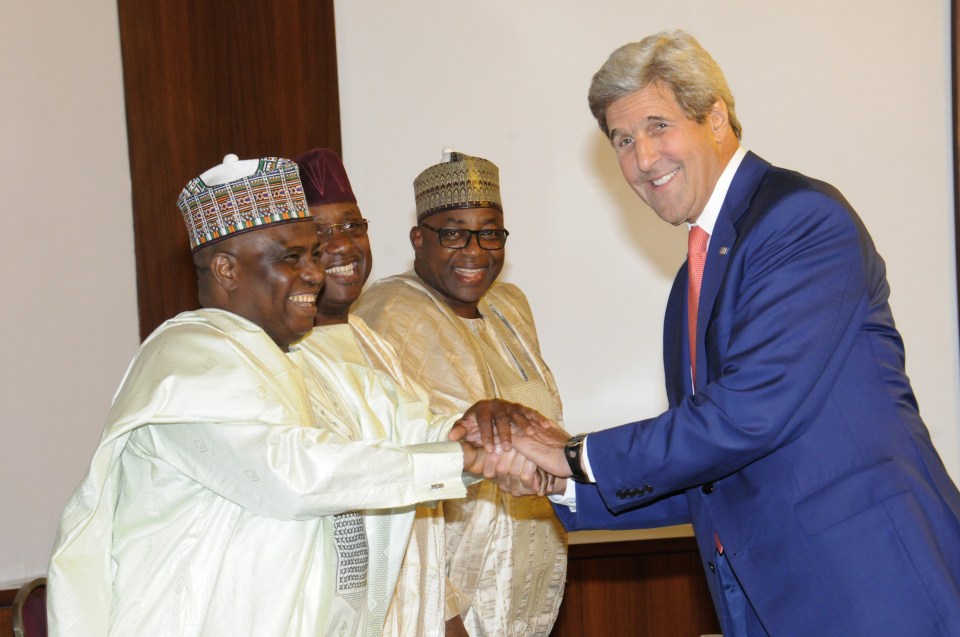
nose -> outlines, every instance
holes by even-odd
[[[316,286],[319,289],[323,284],[325,278],[325,274],[323,268],[319,259],[307,258],[306,264],[301,271],[301,278],[306,282]]]
[[[638,168],[644,172],[648,172],[653,169],[660,156],[658,151],[654,142],[644,137],[638,137],[634,142],[634,151]]]
[[[478,253],[483,252],[483,249],[481,248],[479,243],[480,239],[478,234],[472,233],[468,239],[466,245],[460,250],[468,253]]]
[[[332,254],[337,254],[347,251],[353,247],[353,240],[338,231],[335,231],[332,238],[324,243],[322,246],[323,251]]]

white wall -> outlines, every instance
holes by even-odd
[[[888,263],[893,308],[907,345],[908,371],[936,443],[955,479],[960,478],[956,293],[954,271],[948,1],[811,0],[791,3],[744,0],[703,1],[599,0],[590,3],[552,0],[487,0],[483,2],[337,0],[336,11],[344,158],[364,214],[373,220],[374,279],[411,267],[412,252],[405,236],[414,219],[412,180],[420,170],[438,161],[444,145],[494,160],[500,167],[509,238],[506,278],[526,290],[537,317],[543,352],[559,381],[568,429],[586,432],[657,414],[665,405],[660,356],[662,315],[671,280],[685,256],[685,230],[662,223],[628,188],[585,103],[590,78],[614,48],[662,29],[683,28],[693,33],[725,69],[744,127],[744,145],[774,163],[799,170],[837,185],[861,214]]]
[[[0,331],[3,335],[0,428],[0,548],[0,588],[8,588],[45,571],[59,516],[68,497],[85,472],[97,442],[110,399],[138,343],[132,216],[116,1],[98,0],[79,3],[68,0],[0,1],[0,173],[4,181],[0,241]]]
[[[524,287],[537,313],[542,345],[561,385],[570,429],[591,430],[654,414],[663,408],[659,327],[668,286],[685,250],[684,233],[657,220],[623,184],[611,152],[591,121],[584,98],[590,77],[614,47],[662,28],[684,27],[698,36],[727,72],[745,128],[745,145],[766,158],[835,183],[860,211],[889,264],[894,308],[908,348],[908,366],[927,421],[955,478],[960,476],[958,356],[951,189],[948,0],[870,2],[809,0],[792,8],[761,0],[675,0],[667,4],[643,0],[487,0],[480,4],[440,0],[336,1],[344,155],[365,213],[372,218],[377,278],[410,266],[406,231],[413,221],[412,178],[449,144],[500,165],[511,237],[506,278]],[[116,2],[0,1],[0,174],[5,176],[0,243],[2,359],[0,589],[43,573],[62,505],[86,469],[113,393],[138,341],[132,225]]]

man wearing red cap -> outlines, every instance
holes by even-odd
[[[340,362],[371,368],[388,375],[411,394],[428,399],[418,385],[407,382],[392,346],[376,334],[360,317],[350,314],[350,308],[360,295],[372,267],[372,255],[367,230],[369,222],[363,217],[341,158],[333,149],[316,148],[297,157],[305,198],[317,226],[321,244],[320,264],[325,274],[325,285],[318,296],[314,332],[304,342],[304,350],[320,361],[328,360],[332,341],[337,343],[337,356]],[[443,554],[443,526],[418,524],[414,527],[388,614],[384,634],[396,637],[416,637],[420,635],[439,635],[445,632],[445,588],[442,576]]]

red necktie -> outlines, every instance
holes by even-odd
[[[688,236],[688,332],[691,370],[691,378],[695,381],[696,367],[696,351],[697,317],[702,279],[706,258],[706,253],[709,234],[698,226],[691,226]]]
[[[709,234],[698,226],[691,226],[688,236],[688,325],[691,371],[691,379],[695,382],[696,366],[696,349],[697,317],[703,272],[706,260],[706,253]],[[718,535],[715,531],[713,538],[715,548],[718,554],[723,554],[724,550]]]

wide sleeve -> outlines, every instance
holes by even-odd
[[[461,475],[463,458],[459,443],[443,442],[401,446],[386,440],[348,441],[320,429],[295,425],[266,425],[258,422],[232,423],[185,423],[143,427],[131,437],[130,448],[148,458],[157,458],[209,490],[256,514],[281,519],[303,519],[353,510],[395,508],[432,500],[463,497],[466,491]]]
[[[283,519],[301,519],[351,510],[389,508],[411,505],[421,501],[464,496],[460,444],[447,441],[401,445],[387,437],[362,440],[351,439],[319,421],[313,410],[302,370],[258,330],[219,332],[200,324],[171,329],[165,337],[144,345],[111,409],[115,431],[132,431],[127,450],[139,454],[147,464],[170,467],[206,488],[256,514]],[[443,432],[450,424],[428,421],[429,409],[422,408],[424,425]]]

